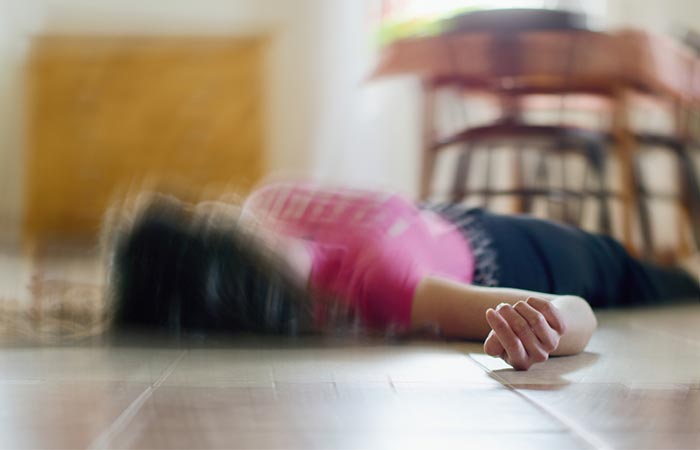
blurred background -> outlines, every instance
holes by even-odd
[[[466,202],[504,212],[536,214],[614,235],[636,254],[669,263],[698,251],[700,245],[697,136],[700,89],[700,3],[693,0],[486,1],[482,0],[176,0],[170,1],[0,0],[0,237],[6,248],[51,240],[95,240],[104,208],[131,186],[146,184],[163,190],[196,191],[210,197],[231,190],[242,194],[271,174],[311,177],[336,183],[398,190],[413,198]]]
[[[0,0],[0,342],[7,343],[0,356],[0,448],[254,448],[349,448],[700,448],[699,329],[697,306],[599,312],[600,329],[583,355],[553,360],[523,374],[481,353],[481,344],[383,340],[252,339],[163,341],[155,336],[131,335],[70,340],[103,331],[111,312],[98,241],[101,219],[112,202],[139,188],[172,192],[191,200],[244,194],[271,177],[311,178],[330,183],[398,191],[415,200],[462,202],[504,213],[527,213],[614,236],[636,256],[669,265],[700,254],[700,0]],[[18,337],[49,345],[34,347]]]

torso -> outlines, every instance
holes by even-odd
[[[463,235],[453,225],[434,213],[417,208],[414,203],[397,194],[385,194],[362,190],[322,188],[311,183],[276,183],[254,192],[245,203],[244,210],[251,213],[266,227],[293,240],[288,247],[291,259],[302,273],[307,273],[310,288],[324,294],[343,298],[356,308],[365,323],[372,327],[392,327],[407,328],[410,324],[411,307],[416,288],[421,279],[428,275],[436,275],[467,283],[471,282],[474,268],[473,255]]]

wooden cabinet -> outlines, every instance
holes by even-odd
[[[134,37],[46,36],[34,40],[26,72],[27,104],[25,231],[32,236],[89,235],[97,230],[104,210],[117,193],[129,187],[138,186],[147,179],[186,189],[234,189],[245,191],[261,177],[264,162],[263,119],[263,72],[266,38],[210,37]]]

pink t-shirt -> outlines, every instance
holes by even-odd
[[[253,213],[257,219],[280,234],[303,240],[311,256],[312,263],[309,284],[315,290],[345,299],[355,308],[364,322],[371,327],[385,328],[391,326],[405,330],[410,324],[411,308],[416,287],[423,277],[433,274],[468,283],[472,281],[474,266],[473,254],[461,232],[453,225],[435,213],[417,208],[414,203],[397,194],[385,194],[369,191],[339,188],[331,189],[308,183],[275,183],[255,191],[246,202],[243,210]]]

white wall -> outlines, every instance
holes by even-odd
[[[21,146],[21,128],[22,104],[20,96],[20,71],[25,42],[17,36],[17,27],[13,17],[9,2],[3,1],[0,5],[0,238],[4,240],[9,237],[12,241],[17,234],[21,208],[22,163]]]
[[[378,54],[369,29],[368,12],[369,1],[341,1],[326,1],[322,13],[322,47],[318,56],[323,68],[319,81],[320,109],[314,132],[313,149],[313,175],[318,178],[344,184],[400,190],[410,195],[416,194],[421,130],[420,106],[421,96],[417,80],[411,77],[372,81],[369,77]]]
[[[700,3],[696,0],[608,0],[608,6],[607,25],[612,26],[629,26],[640,27],[662,33],[674,33],[679,26],[692,27],[700,30]]]

